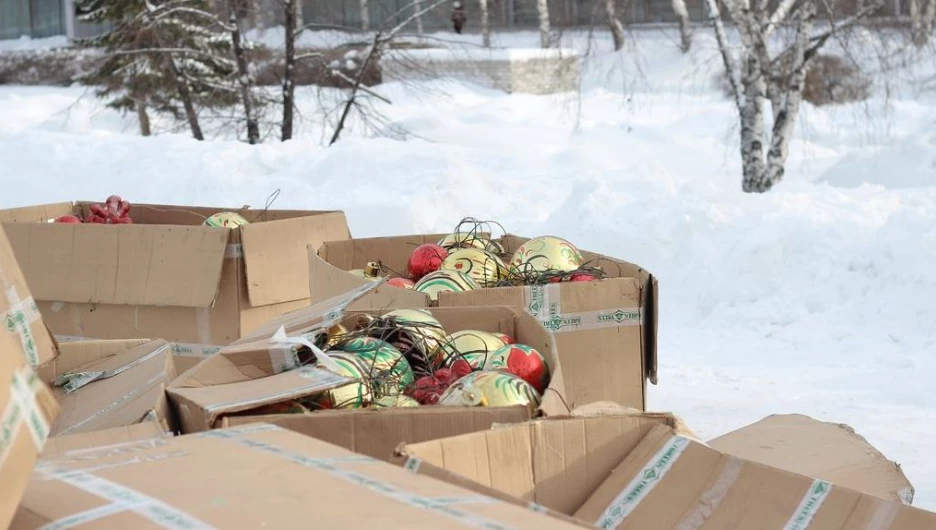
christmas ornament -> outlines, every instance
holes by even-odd
[[[250,223],[241,215],[235,212],[227,211],[223,211],[210,216],[202,223],[206,226],[228,228],[236,228]]]
[[[440,245],[430,244],[423,244],[416,248],[411,254],[407,262],[407,275],[415,282],[417,282],[426,275],[439,269],[443,261],[448,255],[448,251]]]
[[[512,344],[499,349],[489,356],[483,366],[483,370],[495,370],[504,371],[520,377],[535,388],[540,393],[544,392],[549,382],[549,369],[542,354],[530,346],[522,344]]]
[[[480,406],[491,407],[524,405],[534,408],[539,406],[541,398],[539,392],[523,379],[510,373],[490,371],[475,371],[457,380],[440,396],[438,404],[448,406]]]
[[[380,274],[381,266],[379,262],[368,262],[363,269],[354,269],[347,271],[351,274],[368,280],[375,281],[380,280]]]
[[[369,371],[364,359],[352,353],[335,350],[324,353],[341,367],[339,374],[356,380],[355,382],[325,391],[314,400],[321,408],[338,409],[355,409],[365,407],[372,399],[372,394],[368,378]],[[318,368],[323,368],[320,362]]]
[[[414,382],[414,375],[411,367],[400,351],[384,340],[364,336],[350,338],[338,341],[334,348],[325,353],[344,352],[354,354],[362,360],[365,367],[368,381],[375,394],[379,396],[397,395]]]
[[[570,277],[568,281],[573,282],[578,282],[595,281],[599,279],[591,274],[580,272],[576,273],[573,273]]]
[[[75,224],[81,224],[82,222],[77,216],[71,215],[64,215],[54,219],[54,223]]]
[[[582,255],[576,247],[564,239],[552,236],[541,236],[527,241],[516,250],[510,263],[511,269],[521,273],[530,272],[539,272],[556,271],[571,272],[581,267],[584,262]]]
[[[402,352],[410,363],[415,372],[427,372],[430,365],[435,364],[433,360],[439,353],[439,347],[446,334],[444,328],[432,315],[429,311],[420,309],[400,309],[389,312],[383,316],[399,329],[399,333],[390,334],[387,340]]]
[[[474,248],[467,248],[454,251],[443,261],[441,268],[445,270],[452,270],[464,273],[471,277],[482,287],[493,287],[502,278],[507,277],[507,269],[502,260],[489,252]]]
[[[481,369],[487,357],[507,345],[504,341],[493,333],[475,330],[461,330],[448,335],[443,342],[441,348],[441,355],[436,358],[446,366],[459,359],[465,359],[473,369]]]
[[[479,288],[478,284],[471,277],[464,273],[453,270],[439,270],[426,275],[415,285],[415,290],[427,294],[432,301],[437,301],[439,293],[446,292],[460,292]]]
[[[497,332],[492,332],[492,334],[496,336],[502,340],[505,344],[506,345],[514,344],[516,341],[510,336],[506,334]]]
[[[409,392],[415,400],[421,404],[428,405],[437,404],[441,396],[450,385],[462,377],[472,372],[472,369],[466,361],[460,359],[452,364],[450,368],[441,368],[437,370],[432,374],[419,378],[410,389]]]
[[[487,242],[485,250],[495,255],[500,256],[506,254],[506,251],[502,244],[496,240],[492,239]]]
[[[462,248],[474,248],[485,251],[488,247],[489,239],[478,233],[474,232],[463,232],[457,231],[446,236],[437,244],[450,252]]]
[[[411,280],[404,278],[396,277],[389,279],[386,283],[387,285],[399,288],[408,289],[415,289],[415,283]]]
[[[327,348],[331,348],[339,341],[343,340],[343,336],[348,334],[348,330],[344,326],[340,324],[336,324],[327,330],[327,340],[326,342]]]
[[[417,407],[420,405],[418,401],[407,395],[400,394],[395,396],[386,396],[376,399],[370,404],[369,408],[375,409],[404,407]]]
[[[97,204],[91,204],[89,207],[90,213],[87,217],[86,222],[97,224],[132,224],[133,222],[129,215],[131,207],[129,202],[124,200],[119,195],[111,195],[106,200],[104,206]]]

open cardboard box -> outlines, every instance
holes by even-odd
[[[467,480],[510,496],[520,505],[536,504],[600,528],[637,529],[791,529],[834,530],[865,528],[924,530],[936,527],[936,515],[842,486],[725,454],[677,431],[671,422],[644,414],[549,419],[399,447],[396,460],[409,470],[443,478],[457,473],[461,485]]]
[[[57,335],[97,339],[129,339],[153,337],[176,342],[193,349],[228,344],[260,324],[287,311],[308,305],[308,269],[307,246],[351,237],[343,212],[261,210],[134,204],[130,213],[136,225],[62,224],[43,222],[67,214],[87,215],[90,203],[76,201],[0,211],[0,218],[48,326]],[[232,229],[203,226],[204,218],[224,210],[236,211],[252,222],[248,226]]]
[[[602,401],[611,401],[644,410],[646,406],[646,380],[657,384],[657,354],[656,347],[658,302],[656,277],[637,265],[580,249],[587,264],[603,268],[608,278],[598,282],[571,282],[538,286],[487,288],[464,292],[440,293],[437,304],[431,303],[427,295],[414,291],[383,285],[351,304],[351,309],[416,308],[424,307],[509,306],[528,312],[554,333],[563,366],[568,401],[571,407]],[[309,280],[312,302],[321,301],[362,285],[370,281],[347,273],[349,269],[363,268],[367,262],[378,261],[391,270],[404,273],[410,253],[421,244],[438,242],[445,234],[435,234],[328,241],[319,247],[309,248]],[[529,238],[507,235],[498,240],[508,253],[513,252]]]
[[[272,425],[258,424],[178,437],[153,439],[83,452],[75,459],[69,455],[40,462],[10,529],[21,530],[43,527],[67,528],[84,524],[103,529],[178,528],[313,528],[462,529],[471,528],[549,530],[575,529],[581,527],[431,478],[418,476],[397,467]]]
[[[379,286],[370,283],[344,296],[282,316],[263,328],[268,334],[258,332],[229,346],[180,377],[168,389],[181,420],[183,432],[191,432],[258,421],[273,422],[305,434],[323,439],[376,458],[389,459],[399,442],[413,442],[490,428],[494,423],[512,423],[528,420],[534,412],[523,406],[507,407],[458,407],[440,406],[371,410],[333,410],[301,415],[250,416],[250,409],[321,391],[294,377],[289,384],[296,384],[294,393],[278,386],[274,392],[271,383],[282,379],[297,370],[280,371],[284,354],[282,340],[273,338],[275,331],[282,328],[291,338],[323,330],[342,319],[361,313],[344,310],[357,296]],[[553,337],[530,315],[508,307],[462,307],[458,308],[431,308],[432,313],[448,333],[465,329],[506,332],[518,342],[530,345],[544,355],[550,368],[551,380],[536,414],[565,414],[563,376]]]
[[[71,435],[155,421],[165,430],[175,430],[176,422],[164,390],[177,374],[170,346],[165,340],[124,340],[65,342],[60,345],[60,356],[38,369],[39,377],[51,386],[62,410],[51,430],[51,436]]]
[[[58,352],[56,344],[43,323],[2,227],[0,227],[0,417],[0,528],[5,528],[11,520],[32,473],[32,469],[46,442],[51,424],[59,414],[59,407],[51,391],[36,374],[34,368],[41,363],[53,360]]]

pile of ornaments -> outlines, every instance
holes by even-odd
[[[586,267],[581,253],[570,241],[554,236],[541,236],[528,240],[512,253],[507,253],[498,241],[477,230],[465,231],[456,230],[436,243],[429,243],[418,246],[409,256],[406,267],[406,277],[394,277],[387,280],[388,285],[426,293],[431,300],[437,300],[439,293],[466,291],[486,287],[529,285],[564,282],[593,281],[602,278],[601,270]],[[380,262],[370,262],[362,269],[355,269],[348,272],[367,279],[374,280],[381,279],[382,266]]]
[[[535,409],[549,383],[550,369],[542,354],[530,346],[517,343],[506,334],[476,330],[463,330],[448,334],[427,309],[402,309],[376,316],[368,315],[351,316],[322,333],[308,337],[322,351],[300,355],[300,361],[351,378],[354,382],[316,395],[262,408],[249,413],[306,413],[324,409],[377,409],[390,407],[447,406],[526,406]]]
[[[133,221],[129,214],[131,207],[129,202],[123,199],[118,195],[111,195],[106,200],[103,206],[97,203],[91,204],[89,208],[90,212],[84,220],[75,215],[63,215],[51,221],[55,223],[74,224],[88,223],[95,224],[132,224]]]

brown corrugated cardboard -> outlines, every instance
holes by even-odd
[[[35,299],[27,283],[17,258],[4,230],[0,230],[0,317],[2,321],[0,332],[11,335],[20,345],[19,349],[25,357],[28,364],[34,369],[43,364],[52,360],[58,353],[57,346],[43,320]]]
[[[160,421],[155,419],[131,425],[50,438],[47,442],[41,455],[40,460],[47,460],[66,457],[71,458],[79,458],[88,453],[114,449],[125,444],[173,436]]]
[[[656,426],[646,432],[640,441],[575,513],[576,518],[605,529],[676,529],[691,528],[700,530],[782,528],[788,530],[836,530],[864,528],[914,530],[929,530],[936,527],[936,515],[895,502],[860,493],[841,486],[727,455],[677,434],[666,426]]]
[[[465,292],[440,293],[437,304],[432,304],[423,293],[383,285],[352,304],[350,309],[413,308],[437,306],[510,306],[519,308],[533,315],[555,334],[562,361],[569,405],[573,407],[597,401],[617,402],[643,410],[646,406],[646,380],[657,383],[657,361],[656,346],[658,303],[656,279],[648,271],[634,264],[586,251],[581,252],[590,266],[601,267],[609,277],[601,282],[571,282],[534,287],[508,287],[481,289]],[[309,253],[310,289],[313,303],[369,281],[345,272],[350,269],[361,268],[369,261],[379,261],[390,270],[405,271],[409,254],[420,244],[440,241],[442,234],[355,239],[325,243]],[[498,240],[509,253],[520,246],[527,238],[508,235]]]
[[[708,445],[718,451],[811,477],[821,479],[870,495],[912,504],[914,489],[898,465],[891,461],[847,425],[819,421],[804,415],[789,414],[770,416],[710,441]]]
[[[64,212],[86,214],[90,203],[81,202],[0,211],[0,220],[8,233],[12,247],[26,274],[47,324],[58,335],[100,339],[156,337],[180,343],[190,348],[227,344],[273,317],[308,304],[308,246],[350,237],[344,213],[211,208],[134,204],[131,213],[136,225],[62,224],[44,222]],[[253,223],[234,229],[202,226],[204,218],[223,210],[237,211]]]
[[[128,454],[103,453],[99,458],[76,461],[60,460],[45,461],[38,467],[11,528],[15,530],[31,529],[50,523],[88,522],[101,529],[186,528],[288,528],[311,525],[323,529],[354,528],[420,529],[459,528],[489,528],[547,530],[579,527],[442,481],[405,472],[399,468],[275,426],[257,424],[240,428],[166,439]]]
[[[121,352],[134,341],[77,342],[63,343],[61,354],[51,371],[44,369],[43,374],[51,377],[54,392],[61,406],[61,413],[51,430],[54,437],[128,425],[152,419],[160,420],[168,429],[175,429],[175,423],[164,389],[177,375],[169,345],[166,341],[155,340],[146,342]],[[91,361],[74,367],[75,359]]]
[[[227,416],[221,422],[222,427],[238,426],[253,422],[271,423],[339,446],[355,452],[383,460],[391,460],[394,451],[400,443],[415,443],[489,429],[498,424],[514,424],[530,420],[531,414],[526,407],[468,408],[453,410],[448,407],[429,407],[415,408],[391,408],[376,410],[323,410],[310,415],[286,414],[255,416]]]
[[[56,345],[37,312],[32,310],[30,294],[2,229],[0,227],[0,287],[4,287],[4,293],[0,293],[0,316],[2,324],[0,331],[0,528],[4,528],[9,524],[31,475],[33,466],[47,439],[51,424],[58,414],[59,408],[50,390],[35,373],[32,365],[53,359],[57,353]]]
[[[618,463],[637,446],[645,432],[654,425],[677,426],[677,419],[668,413],[639,413],[605,416],[547,419],[415,444],[407,444],[399,448],[397,461],[409,469],[417,471],[427,465],[455,473],[487,487],[493,488],[526,503],[533,502],[564,514],[573,514]]]

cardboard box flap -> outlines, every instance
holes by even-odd
[[[137,446],[143,441],[164,438],[173,436],[160,421],[146,421],[136,424],[51,438],[47,442],[41,455],[42,461],[57,458],[90,458],[95,454],[115,452],[130,444]]]
[[[640,441],[648,430],[655,425],[674,425],[676,420],[671,415],[634,413],[626,415],[542,420],[416,444],[406,444],[398,451],[407,458],[414,458],[455,473],[528,502],[534,502],[567,515],[579,508],[611,471]]]
[[[341,294],[365,286],[373,281],[347,274],[347,269],[339,268],[322,259],[321,254],[328,248],[326,244],[317,251],[311,245],[308,250],[310,299],[313,303],[335,297]],[[427,295],[411,290],[384,285],[380,285],[372,291],[374,295],[362,299],[370,303],[366,305],[356,305],[356,309],[407,308],[420,308],[429,306],[429,299]]]
[[[168,392],[174,399],[183,424],[187,430],[206,430],[215,426],[217,420],[223,415],[255,409],[265,405],[279,403],[293,399],[317,394],[333,388],[352,383],[352,379],[311,366],[302,367],[267,377],[239,382],[205,387],[169,388]]]
[[[709,442],[711,447],[724,453],[797,473],[813,478],[822,479],[867,494],[912,505],[914,489],[898,465],[891,461],[847,425],[824,422],[799,414],[784,415],[772,415],[752,424],[719,437]]]
[[[229,234],[227,229],[197,226],[122,225],[15,223],[4,225],[14,248],[21,249],[17,256],[34,291],[32,296],[41,301],[130,305],[205,307],[211,306],[218,289]]]
[[[324,241],[351,238],[344,212],[332,212],[303,217],[245,225],[240,228],[246,270],[248,298],[251,306],[256,307],[309,298],[308,285],[308,247],[318,248]]]
[[[140,449],[131,454],[105,455],[89,461],[50,460],[39,465],[11,528],[21,530],[50,524],[57,527],[87,523],[104,530],[148,528],[292,528],[302,521],[312,521],[317,529],[359,528],[454,529],[485,528],[548,530],[578,528],[571,524],[431,478],[410,473],[405,470],[272,425],[256,424],[241,428],[170,438],[158,446]]]
[[[56,378],[57,385],[53,390],[61,406],[61,413],[51,430],[53,435],[73,434],[132,424],[148,420],[154,415],[165,421],[169,413],[164,388],[176,375],[170,345],[161,339],[145,343],[122,354],[105,357],[99,360],[79,367]]]
[[[46,222],[61,216],[75,213],[77,205],[73,202],[62,202],[42,205],[24,207],[0,210],[0,223],[31,223]]]
[[[575,518],[605,529],[671,529],[692,528],[700,530],[775,528],[820,530],[840,530],[858,528],[880,528],[916,530],[931,529],[936,525],[936,515],[894,502],[884,500],[836,485],[725,454],[676,434],[669,427],[658,425],[646,432],[640,442],[615,468],[575,514]]]
[[[55,378],[74,370],[80,367],[108,357],[127,352],[150,341],[149,339],[131,339],[125,340],[75,341],[59,343],[59,356],[53,360],[39,367],[37,372],[42,380],[51,385]]]

